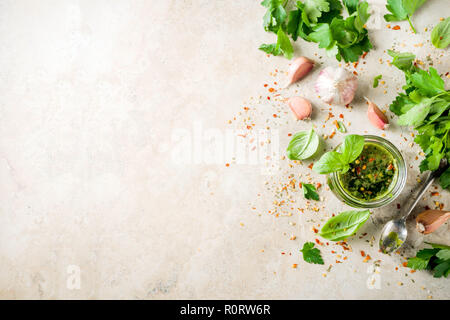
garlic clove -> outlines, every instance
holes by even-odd
[[[342,68],[327,67],[320,72],[315,84],[315,91],[323,101],[329,104],[347,105],[353,100],[357,87],[357,79],[355,75]]]
[[[367,114],[369,120],[375,127],[383,130],[388,128],[389,124],[389,120],[385,114],[378,108],[379,107],[367,98],[365,97],[368,103],[368,107]]]
[[[420,233],[427,234],[434,232],[437,229],[443,224],[450,218],[450,211],[432,210],[426,210],[418,215],[416,219],[416,228]]]
[[[296,82],[308,74],[312,69],[314,65],[313,61],[305,57],[299,57],[294,60],[290,66],[288,70],[288,81],[286,87]]]
[[[309,119],[311,115],[312,111],[312,106],[310,102],[306,99],[302,97],[296,96],[295,96],[288,99],[288,104],[290,108],[295,116],[297,120]]]

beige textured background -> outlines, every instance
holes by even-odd
[[[306,166],[289,167],[287,161],[281,162],[282,170],[269,177],[261,175],[261,165],[178,163],[173,134],[182,128],[192,133],[195,123],[201,123],[204,129],[241,129],[240,118],[230,125],[226,122],[240,113],[244,104],[251,106],[258,127],[269,125],[280,132],[279,149],[283,152],[289,140],[287,133],[309,128],[311,123],[296,123],[282,106],[249,98],[268,95],[263,85],[275,79],[269,74],[276,69],[287,70],[288,62],[285,58],[268,58],[257,49],[260,43],[274,41],[261,27],[264,10],[257,1],[78,0],[50,1],[0,0],[0,298],[77,298],[198,299],[209,298],[368,299],[450,298],[449,279],[434,279],[426,272],[409,273],[409,269],[394,270],[403,260],[398,256],[384,256],[362,239],[356,237],[350,241],[353,249],[345,263],[336,265],[330,248],[323,248],[325,266],[308,265],[302,261],[298,251],[303,242],[316,238],[309,228],[333,213],[348,209],[323,188],[321,194],[325,210],[276,219],[266,212],[272,208],[274,193],[266,188],[265,181],[285,180],[285,175],[310,172]],[[415,52],[423,62],[429,53],[439,72],[444,73],[449,69],[448,51],[434,49],[427,42],[431,27],[448,14],[449,1],[430,0],[413,18],[419,34],[413,35],[402,21],[400,31],[389,30],[382,21],[370,29],[370,36],[376,48],[368,54],[363,70],[359,71],[360,87],[351,113],[343,107],[333,107],[336,114],[344,112],[351,133],[381,133],[367,123],[362,95],[369,96],[383,107],[391,101],[403,82],[403,74],[378,59],[388,60],[384,50],[394,47]],[[280,94],[285,98],[299,90],[314,102],[314,123],[321,134],[329,134],[331,126],[321,127],[327,111],[313,93],[311,85],[321,68],[319,64],[307,79]],[[386,136],[399,147],[413,166],[409,173],[408,189],[416,183],[418,146],[410,147],[409,129],[397,127],[393,122]],[[393,205],[377,210],[362,231],[377,238],[382,224],[395,212]],[[338,65],[314,45],[298,40],[295,54]],[[382,259],[377,275],[379,290],[367,287],[373,260]],[[425,240],[450,244],[449,224]],[[381,72],[388,88],[371,89],[372,78]],[[421,207],[439,200],[449,207],[449,193],[440,191],[442,197],[422,200]],[[71,287],[72,271],[81,271],[80,289]],[[365,250],[374,259],[363,264],[359,250]],[[413,233],[411,245],[420,247],[423,239]],[[338,134],[327,146],[334,146],[343,136]],[[273,119],[272,114],[281,109],[281,119]],[[314,181],[324,182],[324,177],[314,176]],[[416,249],[408,249],[404,255],[411,255]],[[297,235],[296,241],[288,241],[291,235]],[[297,193],[299,207],[303,200]],[[329,263],[335,266],[326,273]],[[284,80],[280,72],[276,80]]]

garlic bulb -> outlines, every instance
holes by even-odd
[[[347,105],[353,100],[357,87],[357,79],[355,75],[342,68],[327,67],[320,72],[315,85],[315,90],[322,100],[329,104]]]

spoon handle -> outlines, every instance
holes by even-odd
[[[412,203],[410,205],[405,213],[402,218],[402,220],[406,220],[413,210],[428,188],[429,188],[436,178],[438,178],[449,166],[445,158],[440,163],[439,168],[434,171],[430,172],[427,178],[413,197]]]

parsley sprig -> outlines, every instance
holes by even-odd
[[[439,166],[441,159],[445,158],[450,159],[450,91],[444,89],[444,82],[435,69],[431,67],[426,71],[419,68],[413,63],[415,55],[408,53],[400,53],[389,50],[388,52],[393,58],[392,64],[401,70],[405,73],[406,84],[403,86],[404,92],[399,94],[390,106],[390,110],[399,116],[398,123],[403,126],[414,126],[418,133],[415,138],[415,142],[420,145],[426,156],[419,166],[421,172],[428,170],[436,170]],[[450,188],[450,169],[448,169],[440,176],[440,183],[443,188]]]
[[[415,270],[428,270],[432,271],[434,277],[438,278],[443,276],[446,277],[450,274],[450,247],[448,246],[430,243],[427,243],[432,246],[432,249],[423,249],[417,252],[416,257],[408,258],[407,266]]]
[[[356,62],[362,54],[372,48],[365,25],[370,16],[368,9],[369,5],[366,1],[352,0],[344,0],[344,4],[350,14],[345,20],[341,14],[343,6],[339,0],[311,0],[297,1],[293,10],[286,12],[287,1],[279,0],[264,0],[261,4],[267,8],[263,21],[264,30],[277,34],[277,42],[272,44],[262,44],[259,49],[274,55],[283,55],[290,59],[293,54],[293,48],[288,35],[295,41],[300,37],[306,41],[318,43],[319,47],[325,49],[329,56],[335,56],[338,61]]]
[[[320,250],[313,247],[315,246],[313,242],[308,242],[304,243],[303,248],[299,251],[302,252],[304,261],[314,264],[324,264],[324,262],[321,256]]]
[[[428,0],[387,0],[386,8],[392,13],[384,15],[385,20],[389,22],[392,21],[400,21],[407,20],[409,23],[414,33],[417,33],[411,21],[411,17],[418,8],[424,4]]]

